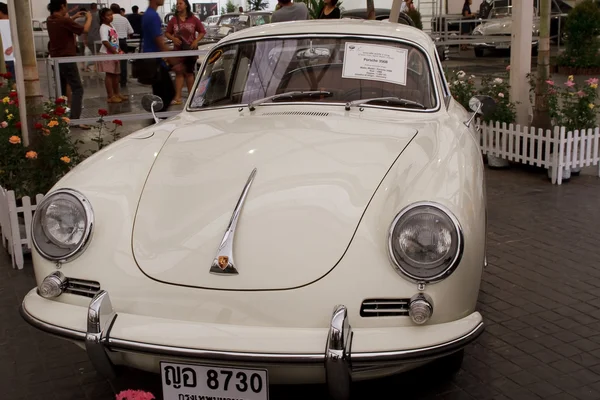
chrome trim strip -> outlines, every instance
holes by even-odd
[[[350,398],[350,392],[352,380],[351,351],[352,335],[352,330],[349,321],[347,310],[344,305],[337,305],[334,310],[331,320],[326,344],[325,359],[326,379],[330,396],[333,400],[345,400]]]
[[[36,210],[32,218],[31,227],[31,238],[35,248],[41,256],[48,260],[63,263],[71,261],[75,259],[85,251],[91,240],[94,224],[94,214],[93,209],[88,199],[81,193],[73,189],[63,188],[54,191],[46,195],[41,202],[37,205]],[[85,211],[86,217],[86,227],[80,244],[71,252],[61,257],[52,256],[46,253],[39,247],[34,228],[38,214],[46,203],[50,201],[54,196],[59,194],[66,194],[76,198],[81,204]]]
[[[424,282],[431,283],[436,283],[446,278],[453,273],[460,263],[464,249],[464,237],[462,228],[458,220],[448,208],[439,203],[428,201],[420,201],[411,204],[403,208],[396,216],[392,222],[388,231],[388,254],[393,266],[395,270],[408,280],[415,283],[420,283]],[[423,206],[437,208],[449,217],[453,224],[456,230],[458,243],[457,246],[457,251],[449,265],[440,273],[430,278],[417,277],[405,270],[395,258],[393,254],[392,241],[393,232],[398,222],[404,214],[418,207]]]
[[[107,337],[105,343],[109,350],[118,351],[196,359],[255,363],[283,363],[322,364],[325,359],[325,353],[315,354],[261,353],[239,352],[231,352],[212,350],[204,350],[149,344]],[[484,323],[480,322],[476,327],[466,334],[452,341],[437,345],[416,349],[366,353],[351,353],[352,367],[358,367],[362,364],[382,364],[402,362],[413,362],[424,361],[450,354],[464,347],[476,339],[484,330]],[[40,320],[29,314],[22,303],[20,309],[21,316],[28,323],[34,327],[52,335],[71,340],[84,342],[87,333],[57,326]]]
[[[482,321],[476,327],[466,334],[458,338],[448,342],[437,345],[416,349],[381,352],[363,353],[352,353],[352,361],[353,365],[364,363],[378,364],[383,363],[394,363],[400,361],[412,362],[419,361],[425,361],[445,356],[454,353],[473,341],[484,332],[484,322]]]
[[[247,197],[248,192],[252,184],[257,171],[255,167],[250,175],[234,209],[232,216],[211,266],[210,273],[221,275],[238,275],[238,272],[235,266],[233,255],[233,248],[235,232],[241,211]]]
[[[86,333],[84,332],[58,326],[38,319],[29,314],[24,305],[24,303],[22,303],[19,309],[21,316],[24,320],[35,328],[52,335],[58,337],[65,339],[83,342],[85,341]]]
[[[380,106],[376,108],[384,108],[388,110],[397,110],[424,113],[432,113],[440,111],[442,107],[442,97],[440,92],[443,91],[434,75],[435,69],[429,51],[419,43],[406,39],[377,35],[365,35],[349,34],[327,33],[307,34],[287,34],[267,35],[256,37],[242,38],[224,42],[220,42],[208,51],[208,55],[226,46],[249,42],[254,42],[267,40],[300,39],[311,39],[320,37],[342,39],[355,39],[378,40],[402,43],[409,45],[421,50],[427,60],[429,67],[431,81],[435,90],[436,105],[432,109],[420,110],[412,108],[392,107],[384,107]],[[189,112],[207,111],[219,109],[247,107],[249,104],[240,104],[221,106],[209,108],[190,108],[191,101],[188,101],[184,111]],[[200,81],[201,76],[206,66],[206,62],[210,57],[206,56],[203,61],[196,80],[192,93],[196,93],[196,88]],[[345,106],[346,102],[334,103],[335,102],[327,103],[311,102],[310,105],[325,105]],[[300,102],[278,102],[277,105],[296,105]],[[365,105],[364,108],[375,108],[374,106],[369,105]],[[438,73],[443,74],[443,69]]]
[[[85,346],[89,359],[96,370],[103,376],[107,378],[112,379],[116,377],[114,367],[106,351],[106,344],[109,332],[117,316],[112,306],[108,292],[101,290],[91,301],[88,308],[87,331],[85,338]]]

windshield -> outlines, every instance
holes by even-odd
[[[270,23],[271,14],[256,14],[250,16],[251,21],[251,25],[254,26],[266,24]]]
[[[236,24],[239,20],[239,15],[233,15],[229,16],[224,16],[220,19],[218,24],[221,26],[226,25],[231,25]]]
[[[499,7],[497,8],[493,8],[490,14],[490,19],[511,17],[512,13],[512,7]]]
[[[271,39],[226,45],[212,51],[206,58],[206,64],[196,85],[190,108],[197,109],[245,104],[275,95],[271,101],[289,101],[333,103],[346,103],[362,99],[396,97],[404,102],[389,102],[387,106],[403,108],[407,101],[420,103],[422,109],[432,109],[437,107],[437,98],[427,57],[420,49],[405,43],[361,38],[339,38],[315,37],[310,39],[300,38]],[[284,92],[327,91],[329,95],[315,96],[275,96]]]

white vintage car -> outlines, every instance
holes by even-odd
[[[472,122],[477,113],[486,113],[495,106],[489,97],[472,98],[473,112],[468,112],[451,97],[433,41],[422,31],[403,25],[361,20],[330,20],[269,24],[230,35],[211,49],[199,72],[192,95],[182,113],[123,138],[80,164],[51,190],[38,207],[32,222],[34,268],[38,286],[25,295],[21,315],[34,327],[69,340],[85,348],[96,370],[111,378],[125,365],[161,374],[165,399],[196,399],[205,396],[255,400],[267,399],[270,383],[326,383],[334,399],[348,398],[352,381],[392,375],[436,359],[451,372],[460,366],[463,348],[483,332],[483,320],[476,307],[485,258],[486,216],[484,169]],[[162,107],[160,97],[145,97],[154,112]]]

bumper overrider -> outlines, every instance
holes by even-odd
[[[349,399],[351,385],[354,376],[362,371],[430,361],[457,352],[476,339],[484,331],[484,325],[480,315],[476,312],[464,319],[469,319],[469,328],[457,337],[439,344],[413,349],[368,352],[352,351],[354,333],[349,320],[347,308],[343,305],[336,306],[331,317],[327,335],[324,339],[324,353],[297,354],[242,352],[235,352],[163,345],[156,343],[145,343],[111,336],[111,331],[118,319],[107,291],[101,290],[92,299],[87,310],[87,332],[80,331],[55,325],[38,318],[27,310],[27,296],[20,308],[20,313],[27,322],[36,328],[53,335],[84,344],[90,361],[98,372],[109,379],[116,377],[115,367],[109,355],[113,352],[143,354],[165,357],[174,357],[194,362],[203,361],[244,363],[266,365],[321,365],[324,369],[329,392],[334,399]]]

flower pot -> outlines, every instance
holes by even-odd
[[[499,169],[508,168],[510,165],[508,161],[506,159],[491,155],[487,156],[488,163],[488,167],[492,168],[493,169]]]
[[[564,169],[563,167],[562,180],[563,181],[569,181],[571,177],[571,169],[565,167]],[[552,175],[553,167],[554,166],[550,165],[547,172],[548,176],[548,177],[551,181],[552,178]],[[550,159],[552,159],[554,155],[551,152],[550,157]]]

